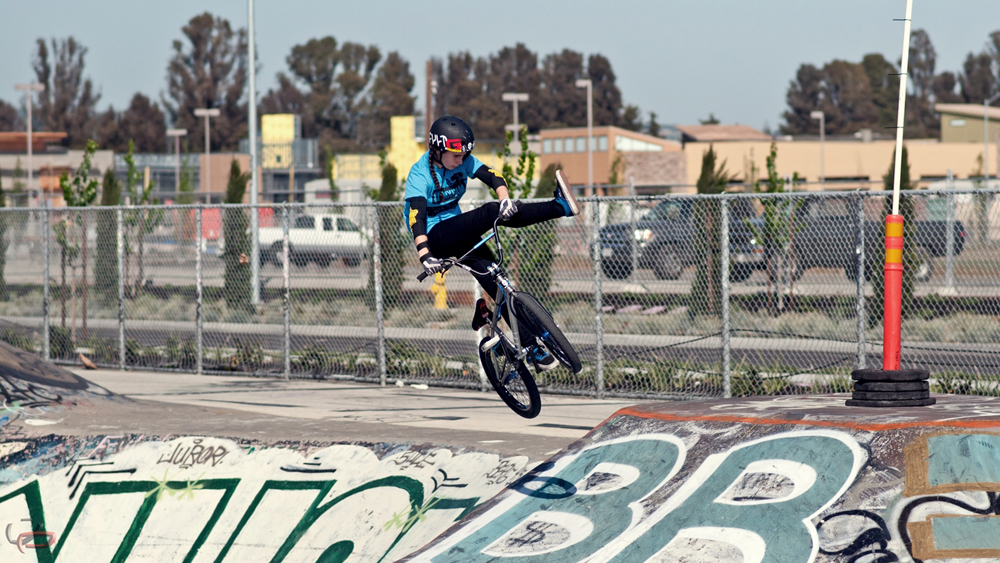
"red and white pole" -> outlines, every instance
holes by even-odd
[[[901,60],[899,96],[897,118],[892,213],[885,218],[885,242],[886,256],[884,274],[885,290],[884,294],[883,341],[883,370],[900,370],[900,361],[901,295],[903,266],[902,262],[903,248],[903,217],[899,215],[899,200],[904,120],[908,77],[908,61],[912,11],[912,0],[907,0],[904,24],[903,46]]]
[[[903,217],[898,214],[886,215],[885,225],[884,303],[883,370],[900,370],[901,330],[901,300],[903,265],[902,261],[903,247]]]

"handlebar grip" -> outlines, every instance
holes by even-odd
[[[417,281],[421,282],[428,277],[428,274],[426,272],[422,272],[416,277]]]

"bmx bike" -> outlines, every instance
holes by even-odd
[[[443,273],[455,265],[475,275],[489,275],[497,283],[497,294],[494,298],[497,314],[490,310],[482,298],[477,304],[473,329],[478,331],[482,326],[488,326],[486,336],[479,342],[478,351],[486,376],[502,400],[517,414],[525,418],[534,418],[540,413],[541,404],[538,389],[526,361],[535,346],[541,347],[573,373],[579,373],[582,367],[577,353],[554,321],[551,315],[534,296],[526,292],[515,290],[502,268],[504,254],[498,230],[499,218],[493,223],[493,230],[464,255],[456,259],[444,259]],[[473,251],[491,239],[495,239],[497,258],[484,272],[477,271],[463,262]],[[428,275],[422,271],[416,278],[422,282]],[[499,325],[502,318],[509,327],[506,331]]]

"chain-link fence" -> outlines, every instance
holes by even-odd
[[[479,284],[459,268],[436,280],[415,281],[421,269],[397,203],[372,204],[241,206],[213,205],[0,210],[5,251],[0,292],[1,339],[58,362],[74,363],[82,353],[99,365],[111,367],[418,383],[485,389],[476,349],[479,337],[470,327]],[[883,220],[890,202],[885,192],[857,192],[581,198],[583,214],[521,229],[501,229],[508,275],[515,285],[539,297],[581,355],[585,370],[574,376],[562,367],[538,376],[540,387],[551,392],[607,396],[687,398],[848,391],[852,368],[881,365]],[[1000,394],[1000,190],[904,191],[899,211],[906,217],[902,332],[903,366],[929,368],[939,391]]]

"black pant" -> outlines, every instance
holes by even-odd
[[[445,220],[435,225],[428,235],[428,242],[430,253],[439,258],[462,256],[480,241],[483,235],[491,230],[499,212],[499,202],[494,201],[475,209]],[[563,206],[554,200],[544,202],[524,203],[518,202],[518,213],[502,224],[507,227],[520,228],[565,216]],[[483,272],[495,261],[494,253],[484,244],[473,251],[463,262],[478,271]],[[496,298],[497,284],[489,275],[474,275],[486,293],[492,298]],[[522,334],[522,345],[527,345],[529,338]],[[506,307],[502,314],[508,323]]]

